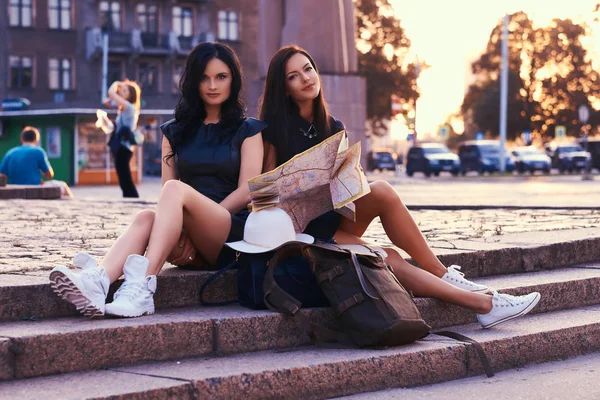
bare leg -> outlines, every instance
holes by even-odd
[[[393,244],[406,251],[422,268],[438,277],[442,277],[447,271],[444,266],[430,248],[409,211],[391,185],[384,181],[377,181],[370,184],[371,193],[355,201],[356,209],[356,222],[343,217],[340,227],[333,238],[338,241],[338,234],[347,233],[359,237],[363,235],[370,224],[376,217],[380,218],[386,234]]]
[[[106,254],[102,261],[101,265],[105,270],[109,278],[111,283],[117,280],[123,273],[123,267],[126,260],[129,255],[134,254],[144,255],[149,239],[155,216],[155,212],[151,210],[143,210],[138,212],[133,221],[123,233],[118,238]]]
[[[403,286],[414,293],[414,295],[420,297],[431,297],[467,308],[479,314],[485,314],[491,311],[492,307],[492,296],[490,295],[472,292],[458,288],[434,276],[430,273],[415,267],[406,262],[396,250],[388,248],[384,248],[388,256],[386,261],[393,269],[394,274]]]
[[[228,210],[201,194],[191,187],[179,181],[169,180],[163,187],[157,207],[146,254],[149,264],[147,275],[156,275],[161,269],[173,247],[177,244],[182,228],[186,230],[196,249],[210,264],[215,262],[229,234],[231,223],[231,215]]]

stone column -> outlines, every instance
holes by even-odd
[[[323,90],[332,115],[343,121],[347,128],[351,143],[362,141],[363,154],[365,149],[366,93],[365,78],[358,76],[357,51],[355,45],[356,27],[353,0],[304,0],[300,1],[260,0],[261,27],[259,53],[259,72],[265,77],[271,57],[280,46],[296,44],[306,49],[316,61],[321,74]],[[264,78],[260,82],[264,84]]]

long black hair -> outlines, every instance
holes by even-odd
[[[181,96],[175,110],[175,119],[178,127],[173,131],[170,141],[172,152],[166,156],[166,160],[172,158],[179,147],[196,132],[207,116],[205,107],[199,93],[199,86],[208,62],[215,58],[221,60],[229,67],[232,77],[230,96],[221,106],[220,124],[222,129],[228,131],[237,129],[243,121],[246,115],[246,108],[240,97],[243,77],[239,60],[233,49],[224,44],[218,43],[205,42],[197,45],[189,54],[179,84]]]
[[[276,143],[271,143],[276,149],[278,163],[286,160],[281,160],[280,154],[285,153],[290,141],[289,136],[291,119],[299,114],[299,106],[287,95],[285,70],[287,62],[293,55],[300,53],[306,56],[318,74],[317,65],[307,51],[296,45],[289,45],[279,49],[272,58],[269,66],[262,97],[260,103],[260,119],[267,123],[271,131],[276,133],[271,139]],[[330,119],[327,104],[324,98],[322,85],[319,94],[313,101],[313,111],[314,119],[313,124],[316,130],[326,138],[331,136]]]

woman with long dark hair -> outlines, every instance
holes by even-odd
[[[367,243],[361,238],[371,222],[379,216],[386,233],[393,244],[409,253],[423,270],[408,264],[394,248],[386,248],[388,262],[400,282],[417,296],[432,297],[466,307],[478,313],[478,318],[483,327],[490,327],[527,313],[536,305],[540,297],[539,293],[535,292],[525,296],[512,296],[495,292],[491,295],[480,293],[489,290],[486,286],[476,284],[465,279],[458,266],[445,267],[433,253],[412,217],[396,192],[387,182],[379,181],[370,184],[371,193],[353,202],[356,206],[356,220],[352,221],[332,211],[312,221],[304,232],[320,239],[332,239],[341,244],[358,244]],[[265,155],[263,171],[270,170],[345,128],[342,123],[329,115],[316,64],[306,50],[294,45],[281,48],[273,57],[269,66],[260,108],[260,118],[269,125],[264,131]]]
[[[238,58],[230,47],[217,43],[201,43],[190,52],[180,84],[181,97],[175,111],[175,118],[160,126],[163,133],[162,191],[155,211],[145,210],[138,213],[133,222],[109,250],[98,269],[90,255],[79,253],[73,263],[84,268],[82,272],[74,272],[63,266],[56,267],[50,275],[51,285],[58,295],[75,305],[85,315],[93,317],[105,314],[132,317],[154,313],[153,295],[156,289],[156,276],[167,259],[177,265],[207,265],[212,269],[224,266],[234,259],[235,251],[223,246],[225,241],[241,241],[248,212],[246,206],[250,199],[247,181],[260,173],[263,159],[263,146],[261,132],[267,125],[253,118],[246,118],[244,105],[241,100],[242,76]],[[105,304],[109,285],[124,273],[125,281],[115,294],[113,303]]]
[[[141,90],[135,82],[127,80],[123,82],[119,81],[115,81],[108,90],[108,98],[118,105],[118,114],[116,118],[114,131],[111,135],[109,142],[109,146],[112,153],[120,187],[125,198],[138,198],[139,196],[131,175],[130,163],[133,153],[132,145],[134,137],[134,132],[137,128],[137,125],[140,112]]]

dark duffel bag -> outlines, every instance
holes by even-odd
[[[238,300],[241,306],[257,310],[267,309],[264,300],[263,284],[267,267],[267,262],[273,257],[274,251],[260,254],[250,254],[238,253],[235,261],[211,275],[200,288],[200,300],[203,305],[221,305],[235,303],[235,301],[219,302],[210,302],[204,299],[203,294],[208,286],[227,271],[231,269],[237,269],[237,282]],[[329,302],[321,290],[313,274],[309,263],[300,253],[283,261],[274,273],[274,279],[281,288],[296,298],[306,307],[324,307],[329,306]]]
[[[329,306],[329,302],[322,292],[311,270],[309,263],[301,254],[286,259],[274,273],[274,278],[280,287],[300,301],[304,307],[320,307]],[[259,254],[241,254],[239,258],[237,282],[238,290],[238,300],[241,306],[253,309],[265,309],[263,285],[267,267],[267,263],[273,256],[274,252]]]

